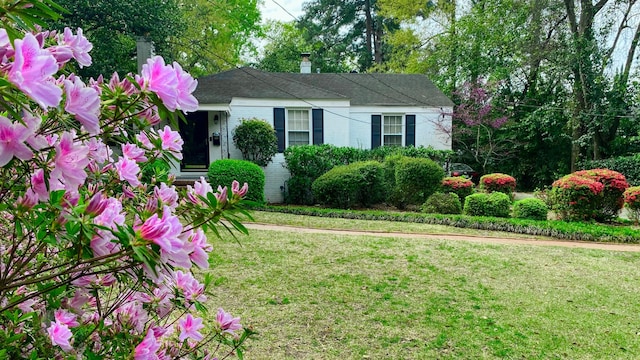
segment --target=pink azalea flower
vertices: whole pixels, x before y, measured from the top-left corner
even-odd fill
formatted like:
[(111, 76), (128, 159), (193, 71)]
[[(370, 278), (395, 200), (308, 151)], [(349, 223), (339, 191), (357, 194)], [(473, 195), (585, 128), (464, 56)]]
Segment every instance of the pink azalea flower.
[(149, 103), (144, 103), (144, 109), (140, 114), (140, 118), (146, 120), (147, 124), (151, 126), (153, 126), (159, 124), (162, 120), (158, 112), (158, 109), (156, 105), (148, 104)]
[(197, 86), (197, 80), (193, 79), (193, 77), (182, 69), (180, 65), (176, 62), (174, 62), (173, 65), (178, 82), (177, 91), (178, 89), (177, 104), (177, 108), (185, 112), (192, 112), (197, 110), (198, 106), (198, 102), (196, 98), (192, 95)]
[(1, 59), (6, 56), (8, 58), (12, 56), (13, 55), (13, 51), (6, 29), (2, 28), (0, 28), (0, 59)]
[(191, 273), (185, 273), (179, 270), (173, 273), (173, 279), (175, 287), (179, 290), (181, 290), (185, 299), (190, 302), (197, 301), (206, 301), (206, 297), (204, 294), (204, 285), (200, 283), (195, 279)]
[(192, 262), (201, 268), (205, 268), (205, 269), (209, 267), (208, 256), (208, 252), (212, 251), (212, 246), (207, 243), (207, 238), (202, 229), (198, 229), (191, 235), (191, 243), (193, 248), (189, 256)]
[(211, 185), (206, 181), (204, 177), (201, 176), (199, 181), (195, 181), (193, 187), (187, 184), (187, 197), (192, 203), (197, 204), (201, 204), (202, 202), (198, 197), (198, 195), (206, 198), (208, 193), (213, 192)]
[(55, 310), (54, 317), (56, 321), (56, 322), (67, 326), (70, 328), (74, 327), (79, 326), (78, 320), (77, 322), (76, 319), (76, 315), (71, 313), (66, 310), (62, 309)]
[(63, 350), (67, 352), (73, 350), (70, 342), (72, 334), (68, 326), (57, 321), (56, 320), (47, 330), (48, 334), (51, 340), (53, 345), (60, 346)]
[(0, 116), (0, 166), (6, 165), (14, 156), (22, 160), (28, 160), (32, 158), (33, 154), (31, 150), (24, 143), (30, 135), (31, 133), (27, 127), (19, 123), (15, 123), (5, 117)]
[(160, 246), (161, 249), (169, 253), (179, 251), (183, 245), (183, 241), (178, 237), (182, 231), (182, 225), (177, 216), (171, 214), (171, 209), (165, 205), (162, 218), (159, 218), (157, 214), (154, 214), (143, 223), (134, 225), (134, 229), (142, 239), (155, 243)]
[(192, 339), (196, 341), (200, 341), (205, 337), (198, 331), (204, 328), (201, 318), (193, 318), (191, 314), (187, 314), (187, 316), (183, 319), (179, 320), (178, 325), (180, 330), (179, 341), (183, 341), (188, 338)]
[(154, 189), (154, 193), (161, 202), (165, 205), (171, 207), (169, 208), (175, 209), (178, 205), (179, 196), (176, 190), (175, 186), (168, 186), (164, 183), (161, 183), (161, 185), (158, 189), (157, 185)]
[(86, 146), (75, 142), (75, 132), (65, 132), (60, 139), (58, 144), (55, 145), (56, 156), (55, 157), (55, 166), (51, 173), (52, 184), (56, 180), (64, 184), (66, 190), (75, 190), (83, 183), (87, 176), (85, 169), (90, 161), (88, 155), (90, 149)]
[(89, 149), (89, 154), (90, 158), (99, 164), (102, 164), (111, 159), (112, 151), (110, 147), (105, 144), (98, 138), (92, 137), (86, 144)]
[(91, 56), (89, 54), (93, 46), (82, 33), (82, 29), (80, 28), (77, 29), (77, 35), (73, 35), (72, 31), (68, 28), (64, 28), (63, 41), (70, 49), (74, 57), (78, 63), (81, 69), (85, 66), (90, 66), (92, 62)]
[(35, 101), (44, 109), (48, 107), (56, 107), (61, 101), (62, 90), (53, 81), (52, 75), (58, 71), (58, 66), (55, 58), (48, 52), (42, 49), (36, 38), (28, 32), (23, 39), (16, 39), (14, 42), (15, 50), (14, 61), (8, 74), (8, 80), (11, 82)]
[(245, 196), (248, 190), (248, 184), (245, 182), (242, 188), (239, 187), (239, 182), (235, 180), (232, 183), (232, 193), (237, 196), (241, 198)]
[(139, 163), (147, 161), (147, 159), (145, 155), (145, 151), (137, 146), (137, 145), (129, 143), (125, 144), (121, 145), (122, 152), (124, 156)]
[(145, 337), (141, 343), (136, 346), (134, 354), (134, 360), (158, 360), (157, 352), (161, 345), (157, 342), (156, 338), (152, 329), (149, 329)]
[(227, 202), (228, 198), (227, 190), (228, 192), (226, 185), (224, 188), (219, 185), (217, 191), (214, 195), (216, 198), (219, 204), (219, 205), (223, 205)]
[(49, 192), (46, 185), (44, 175), (44, 169), (38, 169), (31, 177), (31, 189), (37, 196), (39, 201), (47, 201), (49, 198)]
[(23, 113), (23, 120), (29, 130), (29, 135), (26, 141), (32, 148), (36, 150), (40, 150), (48, 146), (47, 140), (44, 136), (36, 134), (40, 127), (42, 120), (39, 116), (33, 114), (25, 110)]
[(158, 56), (155, 56), (147, 60), (147, 64), (143, 64), (141, 73), (142, 79), (142, 87), (150, 90), (157, 94), (166, 107), (171, 111), (175, 111), (178, 105), (177, 101), (178, 95), (178, 87), (179, 83), (174, 69), (170, 66), (166, 65), (162, 57)]
[(219, 325), (222, 331), (230, 334), (235, 335), (234, 331), (239, 330), (242, 328), (241, 324), (239, 323), (240, 319), (239, 317), (234, 318), (230, 314), (225, 312), (222, 308), (219, 308), (216, 318)]
[(138, 174), (140, 173), (140, 168), (135, 161), (123, 156), (116, 162), (115, 167), (120, 179), (124, 181), (128, 181), (131, 186), (136, 187), (141, 184), (138, 178)]
[(181, 137), (178, 131), (174, 131), (167, 125), (165, 125), (164, 129), (157, 131), (162, 141), (162, 149), (172, 151), (177, 159), (182, 159), (182, 146), (184, 142)]
[(74, 115), (78, 121), (82, 124), (89, 133), (93, 135), (98, 134), (100, 129), (99, 124), (100, 102), (99, 93), (94, 88), (85, 86), (79, 77), (73, 76), (68, 79), (64, 80), (64, 86), (66, 97), (65, 110)]

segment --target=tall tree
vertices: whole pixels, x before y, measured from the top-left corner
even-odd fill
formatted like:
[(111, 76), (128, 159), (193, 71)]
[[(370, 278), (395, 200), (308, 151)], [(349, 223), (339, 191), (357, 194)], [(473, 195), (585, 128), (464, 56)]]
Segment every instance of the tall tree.
[(195, 76), (211, 74), (234, 67), (242, 63), (242, 56), (248, 52), (252, 54), (255, 50), (250, 40), (253, 36), (259, 34), (261, 29), (260, 24), (261, 15), (258, 6), (258, 0), (178, 0), (181, 16), (186, 23), (185, 31), (179, 36), (171, 36), (172, 50), (172, 57), (178, 60), (186, 70)]
[[(260, 70), (271, 72), (287, 72), (292, 73), (299, 72), (300, 60), (300, 54), (308, 52), (314, 54), (318, 53), (312, 48), (312, 44), (308, 44), (303, 34), (304, 31), (297, 27), (294, 22), (282, 22), (270, 20), (264, 26), (263, 33), (267, 40), (263, 48), (262, 53), (255, 65)], [(321, 68), (321, 72), (342, 72), (347, 70), (340, 62), (326, 62), (314, 62), (316, 66)]]
[(304, 14), (297, 23), (300, 28), (305, 30), (305, 38), (313, 47), (316, 54), (323, 62), (342, 61), (348, 60), (360, 71), (365, 71), (375, 64), (380, 65), (385, 61), (385, 56), (388, 51), (388, 46), (384, 41), (384, 35), (388, 32), (393, 32), (399, 28), (398, 23), (392, 19), (386, 18), (378, 14), (377, 0), (312, 0), (304, 4)]

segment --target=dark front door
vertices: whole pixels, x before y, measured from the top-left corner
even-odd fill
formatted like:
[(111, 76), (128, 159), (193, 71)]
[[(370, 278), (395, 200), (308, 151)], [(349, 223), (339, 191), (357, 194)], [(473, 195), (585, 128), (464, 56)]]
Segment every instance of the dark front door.
[(183, 148), (183, 159), (181, 163), (181, 170), (186, 171), (198, 171), (207, 170), (209, 165), (208, 122), (208, 112), (204, 111), (197, 111), (186, 115), (186, 123), (179, 121), (179, 131), (184, 141)]

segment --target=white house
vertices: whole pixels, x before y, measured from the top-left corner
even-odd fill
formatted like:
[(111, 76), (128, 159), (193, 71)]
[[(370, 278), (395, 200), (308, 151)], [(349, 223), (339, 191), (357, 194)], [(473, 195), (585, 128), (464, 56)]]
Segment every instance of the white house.
[(273, 126), (277, 135), (279, 152), (266, 168), (265, 199), (271, 203), (282, 202), (284, 185), (289, 176), (282, 151), (289, 146), (305, 144), (329, 144), (362, 148), (374, 148), (382, 145), (417, 146), (431, 146), (436, 149), (451, 149), (450, 137), (438, 131), (435, 123), (450, 123), (453, 103), (426, 77), (418, 74), (338, 73), (310, 73), (310, 67), (304, 59), (301, 65), (302, 73), (269, 73), (246, 67), (199, 78), (195, 96), (199, 102), (199, 111), (187, 115), (187, 124), (180, 123), (180, 131), (184, 140), (183, 161), (173, 169), (178, 179), (189, 180), (205, 175), (211, 162), (225, 158), (243, 159), (240, 152), (232, 142), (232, 130), (244, 119), (254, 118), (263, 119)]

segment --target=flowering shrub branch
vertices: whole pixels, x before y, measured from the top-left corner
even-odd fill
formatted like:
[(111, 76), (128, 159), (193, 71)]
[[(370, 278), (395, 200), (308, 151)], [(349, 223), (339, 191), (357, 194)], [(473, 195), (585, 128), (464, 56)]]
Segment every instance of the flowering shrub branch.
[[(198, 83), (176, 63), (166, 64), (160, 56), (149, 59), (140, 74), (84, 80), (67, 71), (66, 63), (74, 60), (80, 67), (91, 66), (91, 44), (79, 29), (60, 32), (36, 30), (30, 20), (54, 15), (50, 1), (23, 1), (24, 8), (1, 6), (3, 26), (0, 32), (0, 254), (0, 358), (130, 358), (137, 359), (204, 358), (242, 354), (242, 344), (253, 333), (240, 325), (239, 320), (219, 308), (215, 320), (204, 305), (209, 276), (201, 284), (193, 270), (209, 268), (208, 254), (213, 250), (206, 237), (207, 230), (220, 237), (219, 224), (230, 232), (248, 233), (240, 220), (251, 217), (243, 206), (248, 187), (235, 181), (230, 188), (213, 188), (202, 178), (182, 191), (153, 173), (147, 180), (140, 170), (152, 164), (180, 161), (183, 142), (178, 132), (160, 122), (197, 109), (197, 101), (192, 94)], [(26, 13), (20, 24), (32, 26), (25, 33), (8, 26)], [(219, 345), (204, 346), (211, 340)]]

